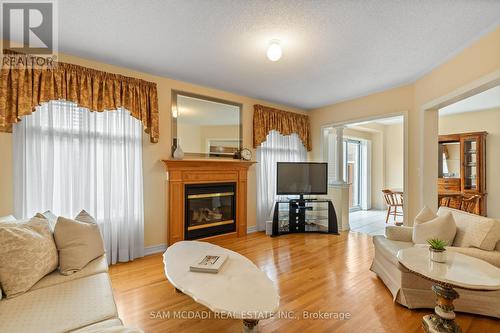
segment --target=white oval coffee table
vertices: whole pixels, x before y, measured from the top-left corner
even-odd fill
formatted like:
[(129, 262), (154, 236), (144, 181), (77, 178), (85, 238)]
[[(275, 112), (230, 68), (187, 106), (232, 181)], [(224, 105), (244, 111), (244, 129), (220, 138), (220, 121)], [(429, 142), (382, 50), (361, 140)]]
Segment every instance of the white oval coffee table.
[[(258, 267), (245, 257), (235, 252), (209, 243), (196, 241), (182, 241), (169, 246), (164, 255), (164, 262), (165, 274), (170, 283), (179, 291), (189, 296), (212, 311), (236, 319), (243, 319), (244, 331), (256, 332), (259, 320), (269, 318), (277, 311), (279, 304), (279, 296), (276, 288), (271, 280)], [(194, 272), (189, 271), (189, 266), (205, 255), (218, 255), (225, 254), (229, 257), (217, 274)]]
[(423, 321), (423, 327), (426, 332), (435, 333), (441, 332), (454, 333), (462, 332), (460, 328), (454, 321), (455, 317), (453, 301), (460, 296), (453, 288), (457, 287), (464, 289), (489, 291), (500, 290), (500, 269), (492, 265), (487, 262), (476, 258), (458, 253), (447, 251), (447, 261), (444, 263), (438, 263), (430, 260), (428, 247), (413, 247), (400, 250), (397, 255), (400, 264), (410, 271), (420, 276), (433, 282), (432, 289), (437, 297), (436, 305), (434, 314), (424, 316)]

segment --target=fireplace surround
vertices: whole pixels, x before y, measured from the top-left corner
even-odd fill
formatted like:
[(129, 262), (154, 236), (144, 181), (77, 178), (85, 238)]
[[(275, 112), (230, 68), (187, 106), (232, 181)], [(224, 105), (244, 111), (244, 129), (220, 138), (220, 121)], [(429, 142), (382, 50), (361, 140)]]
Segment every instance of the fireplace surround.
[[(215, 237), (240, 237), (246, 235), (247, 231), (247, 178), (248, 168), (256, 162), (228, 159), (203, 158), (197, 159), (174, 160), (176, 159), (163, 160), (168, 175), (167, 216), (166, 226), (167, 234), (167, 246), (186, 239), (207, 239)], [(188, 204), (186, 195), (192, 188), (211, 187), (206, 185), (223, 185), (234, 184), (234, 193), (233, 200), (234, 222), (231, 227), (230, 220), (223, 215), (218, 219), (220, 212), (213, 207), (201, 212), (198, 208), (209, 208), (197, 206), (199, 222), (191, 225), (191, 230), (187, 230), (189, 227), (187, 223), (188, 217), (187, 212)], [(223, 222), (217, 225), (213, 224), (207, 228), (196, 228), (199, 224)], [(197, 232), (189, 233), (187, 232), (200, 229), (207, 229), (207, 233), (201, 235)], [(209, 229), (221, 225), (226, 225), (221, 229), (230, 228), (233, 230), (212, 231), (221, 228)], [(223, 195), (232, 191), (224, 190)], [(208, 193), (198, 193), (202, 195)]]

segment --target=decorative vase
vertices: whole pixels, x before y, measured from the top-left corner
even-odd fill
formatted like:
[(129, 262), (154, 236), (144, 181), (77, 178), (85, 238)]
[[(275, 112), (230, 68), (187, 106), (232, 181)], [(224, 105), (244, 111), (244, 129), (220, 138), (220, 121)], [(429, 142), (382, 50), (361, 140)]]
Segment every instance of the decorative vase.
[(184, 153), (179, 143), (178, 143), (176, 148), (173, 154), (173, 158), (176, 159), (183, 159), (184, 155)]
[(430, 248), (429, 247), (430, 259), (430, 260), (436, 262), (441, 263), (445, 263), (447, 259), (447, 255), (446, 250), (437, 250)]

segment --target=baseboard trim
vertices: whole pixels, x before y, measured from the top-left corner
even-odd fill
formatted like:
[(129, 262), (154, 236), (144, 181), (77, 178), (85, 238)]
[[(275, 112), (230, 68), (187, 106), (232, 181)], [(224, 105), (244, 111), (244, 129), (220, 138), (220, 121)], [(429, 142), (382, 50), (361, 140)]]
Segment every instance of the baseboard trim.
[(166, 250), (166, 244), (157, 244), (159, 245), (155, 245), (147, 247), (144, 248), (144, 255), (146, 256), (158, 253), (165, 252)]
[[(153, 254), (165, 252), (167, 247), (166, 244), (157, 244), (159, 245), (155, 245), (147, 247), (144, 248), (144, 256), (152, 255)], [(247, 228), (247, 234), (254, 233), (258, 231), (257, 228), (257, 226), (252, 226)]]
[(254, 233), (258, 231), (257, 228), (257, 226), (251, 226), (247, 228), (247, 234)]

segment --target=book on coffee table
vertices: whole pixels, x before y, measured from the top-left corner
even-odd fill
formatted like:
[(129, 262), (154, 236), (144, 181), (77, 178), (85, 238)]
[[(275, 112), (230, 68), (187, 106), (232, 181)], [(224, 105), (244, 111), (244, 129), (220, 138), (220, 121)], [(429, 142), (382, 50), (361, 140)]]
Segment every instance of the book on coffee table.
[(205, 255), (190, 266), (190, 271), (196, 272), (213, 273), (218, 273), (223, 264), (227, 261), (227, 255)]

